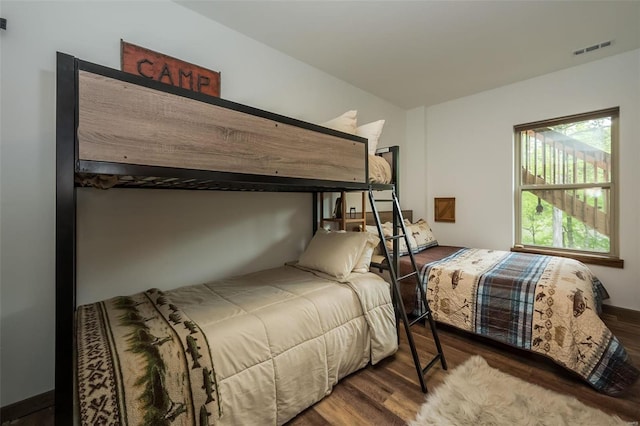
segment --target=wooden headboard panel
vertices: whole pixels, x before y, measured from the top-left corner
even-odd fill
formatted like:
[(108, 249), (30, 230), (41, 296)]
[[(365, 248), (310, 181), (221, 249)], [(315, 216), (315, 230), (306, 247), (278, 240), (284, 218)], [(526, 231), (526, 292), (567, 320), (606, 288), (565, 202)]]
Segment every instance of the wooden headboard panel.
[[(390, 222), (392, 221), (392, 211), (378, 211), (380, 217), (381, 223)], [(367, 225), (375, 226), (375, 221), (372, 212), (366, 212), (366, 221)], [(409, 221), (413, 222), (413, 210), (402, 210), (402, 214), (404, 218), (409, 220)]]
[(334, 131), (318, 126), (217, 98), (186, 94), (172, 89), (160, 90), (142, 81), (132, 79), (115, 70), (104, 74), (80, 69), (78, 78), (79, 86), (78, 129), (77, 133), (79, 160), (201, 170), (330, 181), (358, 183), (367, 183), (367, 146), (366, 139)]

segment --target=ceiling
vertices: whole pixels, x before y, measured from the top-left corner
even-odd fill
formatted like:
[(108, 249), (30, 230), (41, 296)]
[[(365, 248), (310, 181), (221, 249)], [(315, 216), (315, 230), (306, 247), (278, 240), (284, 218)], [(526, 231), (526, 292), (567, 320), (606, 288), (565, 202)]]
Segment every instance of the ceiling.
[[(640, 1), (404, 1), (398, 0), (376, 1), (230, 1), (175, 0), (180, 4), (213, 20), (405, 109), (436, 104), (635, 49), (640, 48)], [(611, 46), (580, 55), (572, 54), (576, 50), (604, 42), (613, 39)]]

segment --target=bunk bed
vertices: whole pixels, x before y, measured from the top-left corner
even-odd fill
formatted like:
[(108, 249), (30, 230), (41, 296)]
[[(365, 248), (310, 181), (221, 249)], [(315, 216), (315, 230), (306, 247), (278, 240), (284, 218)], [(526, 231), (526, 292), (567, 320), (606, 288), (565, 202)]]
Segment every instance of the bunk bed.
[[(181, 424), (187, 418), (195, 424), (282, 424), (329, 393), (336, 382), (347, 374), (394, 353), (397, 348), (396, 307), (387, 282), (372, 273), (351, 273), (351, 266), (342, 266), (341, 273), (310, 262), (295, 264), (206, 284), (167, 290), (135, 289), (140, 292), (80, 306), (76, 302), (76, 188), (80, 186), (214, 190), (311, 192), (314, 235), (318, 224), (318, 197), (322, 192), (395, 190), (398, 166), (397, 147), (381, 150), (391, 164), (391, 183), (370, 183), (366, 139), (265, 111), (156, 82), (57, 53), (56, 212), (56, 425), (71, 425), (74, 418), (84, 424), (109, 423)], [(352, 247), (344, 256), (359, 262)]]
[[(603, 285), (584, 263), (565, 257), (441, 245), (436, 242), (431, 247), (401, 251), (398, 260), (400, 277), (419, 270), (418, 276), (398, 280), (404, 310), (412, 316), (419, 316), (425, 311), (424, 293), (428, 302), (428, 308), (437, 322), (499, 342), (506, 345), (538, 354), (550, 359), (600, 392), (614, 396), (622, 394), (638, 379), (640, 372), (633, 364), (621, 343), (600, 318), (602, 301), (609, 297)], [(385, 263), (384, 257), (373, 257), (372, 265)], [(405, 226), (410, 234), (416, 230), (408, 221)], [(413, 217), (410, 211), (406, 217)]]

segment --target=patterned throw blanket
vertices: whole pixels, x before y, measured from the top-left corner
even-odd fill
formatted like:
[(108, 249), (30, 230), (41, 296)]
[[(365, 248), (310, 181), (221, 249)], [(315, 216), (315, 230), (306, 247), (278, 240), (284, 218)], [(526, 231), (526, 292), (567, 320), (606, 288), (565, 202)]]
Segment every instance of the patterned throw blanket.
[(635, 381), (640, 373), (631, 363), (624, 348), (599, 317), (602, 299), (609, 298), (600, 281), (582, 263), (566, 258), (480, 249), (463, 249), (441, 260), (424, 265), (421, 272), (421, 282), (426, 285), (428, 301), (436, 320), (520, 348), (542, 354), (579, 375), (597, 390), (610, 395), (618, 395)]
[(198, 326), (193, 322), (159, 290), (154, 289), (128, 297), (119, 297), (78, 308), (77, 317), (78, 343), (77, 364), (80, 423), (84, 425), (209, 425), (222, 415), (220, 407), (216, 375), (206, 339)]

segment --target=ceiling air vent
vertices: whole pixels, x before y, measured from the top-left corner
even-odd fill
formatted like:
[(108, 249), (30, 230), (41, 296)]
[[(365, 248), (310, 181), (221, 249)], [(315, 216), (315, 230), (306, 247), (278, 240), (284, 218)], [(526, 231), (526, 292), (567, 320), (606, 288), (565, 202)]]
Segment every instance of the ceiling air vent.
[(580, 55), (586, 53), (592, 52), (601, 48), (604, 48), (612, 45), (613, 41), (614, 40), (609, 40), (600, 43), (576, 50), (572, 53), (575, 55)]

